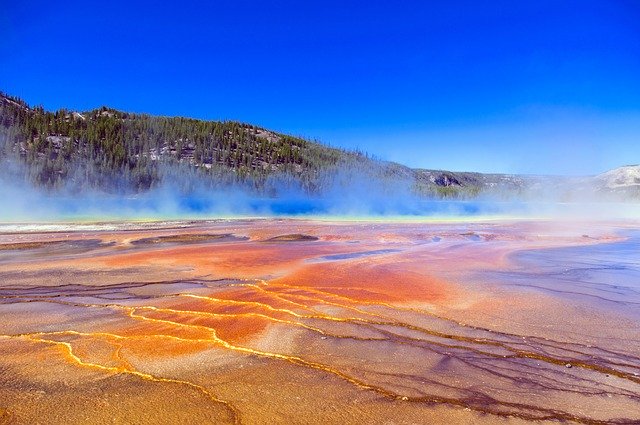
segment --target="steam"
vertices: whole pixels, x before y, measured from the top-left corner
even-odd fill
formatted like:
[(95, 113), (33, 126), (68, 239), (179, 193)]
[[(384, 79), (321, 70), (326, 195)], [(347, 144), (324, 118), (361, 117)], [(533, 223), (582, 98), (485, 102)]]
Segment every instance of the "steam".
[(400, 215), (405, 216), (478, 214), (478, 208), (461, 202), (447, 203), (424, 199), (412, 193), (412, 182), (402, 178), (382, 178), (374, 173), (355, 168), (353, 164), (340, 164), (317, 175), (317, 185), (322, 188), (311, 194), (294, 176), (286, 174), (270, 177), (259, 190), (252, 182), (235, 182), (230, 179), (219, 180), (187, 166), (165, 164), (159, 166), (160, 184), (150, 190), (140, 193), (123, 190), (107, 192), (100, 189), (81, 188), (74, 180), (64, 187), (52, 189), (37, 188), (26, 182), (24, 169), (15, 162), (4, 158), (0, 175), (0, 197), (5, 200), (0, 211), (0, 221), (18, 222), (39, 221), (147, 219), (204, 218), (239, 216), (373, 216)]
[[(157, 168), (160, 183), (148, 191), (139, 192), (131, 189), (121, 175), (100, 176), (110, 184), (93, 188), (85, 182), (91, 171), (86, 164), (78, 164), (65, 186), (52, 189), (37, 188), (29, 183), (28, 170), (15, 156), (9, 154), (0, 134), (0, 218), (0, 222), (48, 222), (78, 220), (102, 221), (107, 220), (177, 219), (231, 217), (318, 216), (387, 217), (395, 216), (414, 217), (456, 217), (483, 216), (591, 218), (636, 218), (640, 216), (640, 205), (626, 196), (606, 195), (593, 185), (593, 179), (558, 180), (551, 178), (541, 178), (519, 192), (502, 188), (484, 191), (471, 200), (445, 200), (416, 193), (414, 177), (404, 168), (387, 163), (372, 161), (363, 162), (352, 158), (318, 173), (310, 184), (291, 174), (284, 173), (272, 176), (260, 183), (236, 177), (232, 172), (208, 173), (185, 164), (161, 163)], [(107, 191), (99, 187), (116, 188)]]
[(419, 215), (424, 201), (411, 194), (411, 184), (406, 181), (377, 179), (365, 172), (343, 169), (344, 165), (322, 172), (317, 178), (323, 188), (311, 195), (294, 176), (284, 174), (271, 177), (258, 189), (252, 181), (240, 182), (229, 179), (217, 179), (185, 165), (165, 164), (159, 166), (160, 184), (148, 191), (137, 193), (124, 189), (107, 192), (100, 189), (81, 188), (77, 181), (71, 181), (64, 187), (52, 189), (37, 188), (27, 182), (24, 168), (14, 161), (4, 158), (1, 164), (0, 181), (0, 197), (5, 200), (0, 211), (0, 221), (49, 221), (91, 219), (150, 219), (224, 217), (235, 216), (374, 215), (396, 214), (401, 215)]

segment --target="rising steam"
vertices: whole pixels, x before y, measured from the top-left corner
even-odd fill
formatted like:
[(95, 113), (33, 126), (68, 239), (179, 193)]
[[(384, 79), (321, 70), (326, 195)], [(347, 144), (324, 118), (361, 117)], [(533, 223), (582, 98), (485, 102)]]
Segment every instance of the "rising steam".
[(3, 201), (0, 211), (0, 221), (11, 222), (82, 220), (166, 219), (175, 218), (208, 218), (238, 216), (400, 216), (421, 217), (444, 216), (571, 216), (604, 218), (613, 217), (638, 217), (638, 203), (628, 203), (624, 197), (606, 199), (584, 179), (562, 184), (548, 178), (517, 192), (497, 189), (483, 191), (473, 199), (452, 201), (417, 193), (415, 179), (409, 175), (394, 171), (394, 167), (386, 163), (368, 160), (364, 165), (353, 158), (317, 173), (314, 183), (315, 190), (311, 191), (295, 176), (285, 173), (271, 176), (258, 187), (253, 181), (235, 179), (231, 171), (221, 174), (206, 173), (184, 164), (160, 163), (157, 168), (160, 183), (147, 191), (131, 190), (121, 176), (109, 176), (108, 191), (85, 184), (83, 177), (91, 173), (86, 164), (78, 164), (65, 186), (52, 189), (37, 188), (29, 183), (28, 170), (15, 156), (7, 154), (6, 137), (0, 137), (0, 197)]

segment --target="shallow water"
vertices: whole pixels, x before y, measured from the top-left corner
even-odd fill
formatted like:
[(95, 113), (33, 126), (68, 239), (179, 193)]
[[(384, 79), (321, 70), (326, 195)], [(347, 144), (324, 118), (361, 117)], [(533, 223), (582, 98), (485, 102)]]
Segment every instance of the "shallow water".
[(510, 257), (519, 266), (513, 271), (490, 272), (501, 281), (519, 288), (529, 288), (551, 294), (575, 302), (579, 301), (593, 304), (607, 310), (621, 312), (640, 317), (640, 231), (623, 231), (619, 233), (624, 240), (613, 242), (579, 246), (553, 248), (519, 252)]
[(310, 260), (310, 262), (327, 261), (335, 261), (351, 259), (359, 258), (378, 255), (400, 252), (400, 250), (394, 249), (381, 249), (379, 250), (363, 251), (340, 254), (326, 255), (318, 258)]

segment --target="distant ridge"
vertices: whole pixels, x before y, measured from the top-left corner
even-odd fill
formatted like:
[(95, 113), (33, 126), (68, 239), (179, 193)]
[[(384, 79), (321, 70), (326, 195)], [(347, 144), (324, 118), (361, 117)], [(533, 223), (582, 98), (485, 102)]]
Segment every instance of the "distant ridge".
[(640, 187), (640, 165), (629, 165), (621, 167), (606, 172), (599, 175), (596, 178), (601, 184), (608, 188), (617, 189), (635, 187)]

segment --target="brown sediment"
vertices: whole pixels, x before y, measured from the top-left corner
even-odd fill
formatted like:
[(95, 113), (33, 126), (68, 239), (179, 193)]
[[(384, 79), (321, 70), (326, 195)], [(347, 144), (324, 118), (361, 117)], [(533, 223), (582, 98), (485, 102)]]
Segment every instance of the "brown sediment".
[[(95, 382), (102, 382), (104, 397), (118, 399), (118, 395), (139, 385), (144, 396), (134, 404), (114, 403), (103, 408), (149, 424), (161, 417), (178, 419), (186, 411), (200, 422), (234, 423), (295, 422), (314, 423), (413, 422), (446, 423), (517, 423), (559, 421), (587, 424), (632, 423), (640, 420), (640, 353), (635, 342), (640, 334), (639, 322), (624, 309), (607, 309), (531, 290), (530, 285), (514, 287), (477, 273), (483, 271), (520, 272), (511, 254), (527, 249), (588, 244), (611, 240), (616, 227), (588, 228), (593, 238), (582, 238), (583, 228), (554, 230), (540, 237), (541, 224), (441, 225), (386, 225), (264, 221), (196, 224), (180, 233), (155, 230), (104, 234), (102, 241), (117, 241), (98, 257), (83, 257), (74, 252), (36, 264), (11, 258), (0, 275), (9, 277), (0, 284), (0, 366), (0, 403), (16, 423), (74, 421), (74, 404), (65, 411), (28, 395), (40, 387), (60, 398), (84, 393)], [(129, 273), (127, 281), (113, 283), (110, 277), (122, 270), (154, 270), (176, 278), (153, 281)], [(310, 234), (322, 236), (323, 244), (266, 244), (259, 241)], [(35, 272), (64, 268), (66, 280), (53, 284), (33, 285)], [(190, 403), (177, 405), (166, 401), (177, 392), (192, 394)], [(251, 240), (217, 244), (225, 235), (250, 234)], [(121, 250), (121, 241), (163, 241), (138, 243), (135, 250)], [(49, 415), (34, 417), (40, 405), (53, 409)], [(585, 291), (565, 279), (559, 282), (575, 292)], [(86, 422), (100, 423), (101, 416), (95, 411)], [(536, 278), (550, 275), (542, 266)]]
[(287, 242), (308, 241), (315, 241), (319, 239), (318, 237), (310, 235), (304, 234), (287, 234), (283, 235), (280, 235), (272, 237), (266, 240), (266, 242)]
[(10, 411), (8, 409), (0, 408), (0, 425), (7, 425), (12, 423), (12, 415)]
[(16, 243), (0, 244), (0, 251), (7, 250), (15, 250), (32, 249), (36, 249), (44, 247), (59, 244), (63, 241), (50, 241), (46, 242), (42, 241), (43, 242), (28, 242)]
[(224, 234), (179, 234), (138, 239), (131, 241), (131, 245), (149, 245), (165, 243), (183, 244), (194, 243), (200, 243), (218, 241), (218, 242), (225, 241), (236, 241), (245, 240), (248, 238), (236, 236), (230, 233)]
[(0, 244), (0, 251), (24, 250), (28, 250), (46, 248), (91, 248), (103, 246), (108, 246), (109, 244), (103, 242), (99, 239), (77, 239), (75, 240), (64, 240), (42, 241), (7, 243)]

